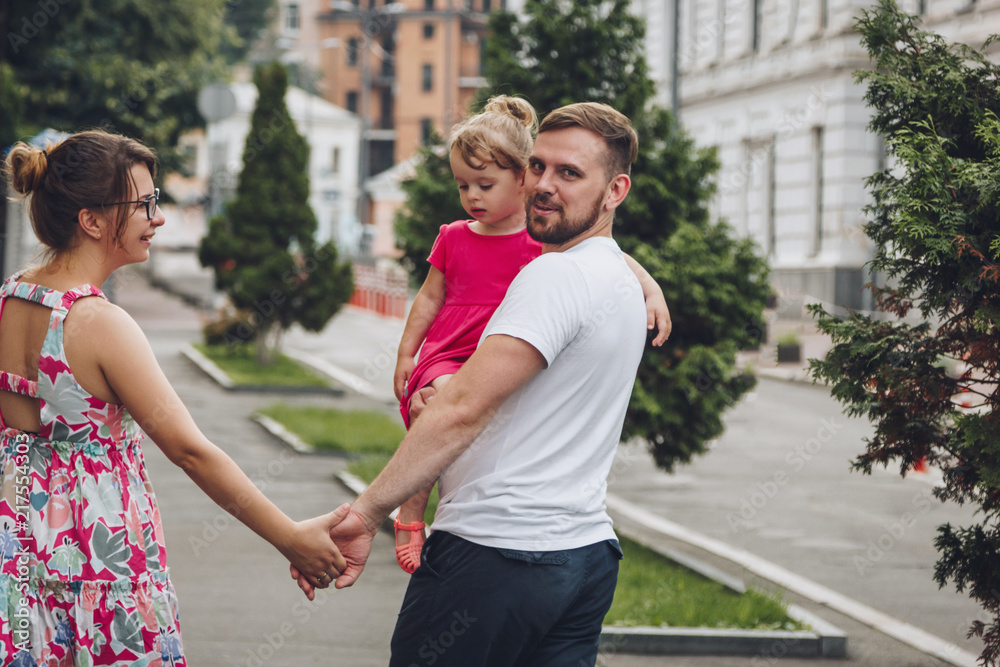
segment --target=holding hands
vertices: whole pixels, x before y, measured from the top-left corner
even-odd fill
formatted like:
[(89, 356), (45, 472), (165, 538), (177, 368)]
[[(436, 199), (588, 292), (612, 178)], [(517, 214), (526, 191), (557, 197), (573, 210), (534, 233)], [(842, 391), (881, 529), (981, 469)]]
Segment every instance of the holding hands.
[(342, 522), (351, 507), (345, 504), (328, 514), (304, 521), (296, 522), (285, 540), (275, 545), (288, 560), (295, 571), (306, 573), (301, 577), (315, 587), (326, 587), (342, 573), (349, 565), (331, 536), (331, 531)]
[[(363, 570), (371, 550), (372, 542), (379, 524), (372, 521), (345, 503), (329, 514), (310, 521), (321, 523), (325, 530), (328, 530), (327, 541), (335, 545), (334, 549), (343, 558), (335, 579), (335, 588), (342, 589), (353, 585)], [(309, 599), (313, 601), (316, 588), (327, 588), (333, 579), (317, 576), (321, 570), (310, 569), (306, 564), (300, 567), (291, 559), (290, 572), (292, 579), (297, 580), (299, 586)]]

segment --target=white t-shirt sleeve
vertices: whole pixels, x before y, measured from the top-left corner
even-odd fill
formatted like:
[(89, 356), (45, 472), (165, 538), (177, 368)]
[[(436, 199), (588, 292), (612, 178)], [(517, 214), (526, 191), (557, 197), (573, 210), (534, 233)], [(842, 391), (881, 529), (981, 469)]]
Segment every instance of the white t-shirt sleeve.
[(521, 270), (506, 292), (505, 297), (485, 328), (480, 343), (491, 335), (503, 334), (518, 338), (537, 348), (549, 366), (559, 353), (579, 334), (586, 320), (588, 299), (587, 287), (579, 266), (558, 254), (554, 253), (536, 258)]

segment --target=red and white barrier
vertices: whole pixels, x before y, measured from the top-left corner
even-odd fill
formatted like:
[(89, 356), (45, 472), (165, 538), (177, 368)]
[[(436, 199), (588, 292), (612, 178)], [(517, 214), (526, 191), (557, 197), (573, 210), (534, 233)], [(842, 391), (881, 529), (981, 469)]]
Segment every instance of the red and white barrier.
[(355, 290), (350, 300), (351, 305), (389, 317), (404, 318), (406, 313), (407, 285), (407, 275), (401, 267), (379, 267), (362, 264), (353, 264)]

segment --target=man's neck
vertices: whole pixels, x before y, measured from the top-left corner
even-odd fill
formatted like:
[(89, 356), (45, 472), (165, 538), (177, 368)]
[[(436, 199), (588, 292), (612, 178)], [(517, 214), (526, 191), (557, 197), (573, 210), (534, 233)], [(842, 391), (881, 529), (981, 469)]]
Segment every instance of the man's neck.
[(608, 215), (600, 219), (592, 226), (580, 234), (566, 242), (561, 244), (543, 244), (542, 253), (557, 252), (563, 252), (576, 246), (585, 240), (592, 238), (604, 237), (609, 239), (613, 238), (612, 234), (613, 222), (613, 213), (608, 212)]

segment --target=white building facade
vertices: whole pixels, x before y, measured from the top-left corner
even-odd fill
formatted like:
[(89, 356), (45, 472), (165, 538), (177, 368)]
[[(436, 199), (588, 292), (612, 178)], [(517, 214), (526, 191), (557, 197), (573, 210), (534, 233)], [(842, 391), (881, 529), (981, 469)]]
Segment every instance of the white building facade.
[[(871, 309), (870, 295), (862, 287), (871, 279), (864, 266), (872, 257), (872, 246), (862, 230), (868, 197), (863, 180), (885, 165), (881, 140), (866, 130), (871, 114), (864, 101), (864, 87), (854, 82), (854, 71), (871, 67), (853, 25), (861, 10), (875, 5), (869, 0), (634, 0), (634, 11), (647, 19), (647, 53), (660, 104), (670, 108), (676, 99), (678, 117), (700, 146), (716, 147), (721, 164), (716, 197), (712, 203), (713, 217), (726, 219), (741, 234), (754, 238), (770, 260), (773, 280), (788, 316), (801, 311), (802, 303), (819, 301), (838, 308)], [(1000, 32), (1000, 0), (900, 0), (900, 7), (923, 18), (924, 26), (951, 41), (963, 41), (979, 48), (990, 33)]]

